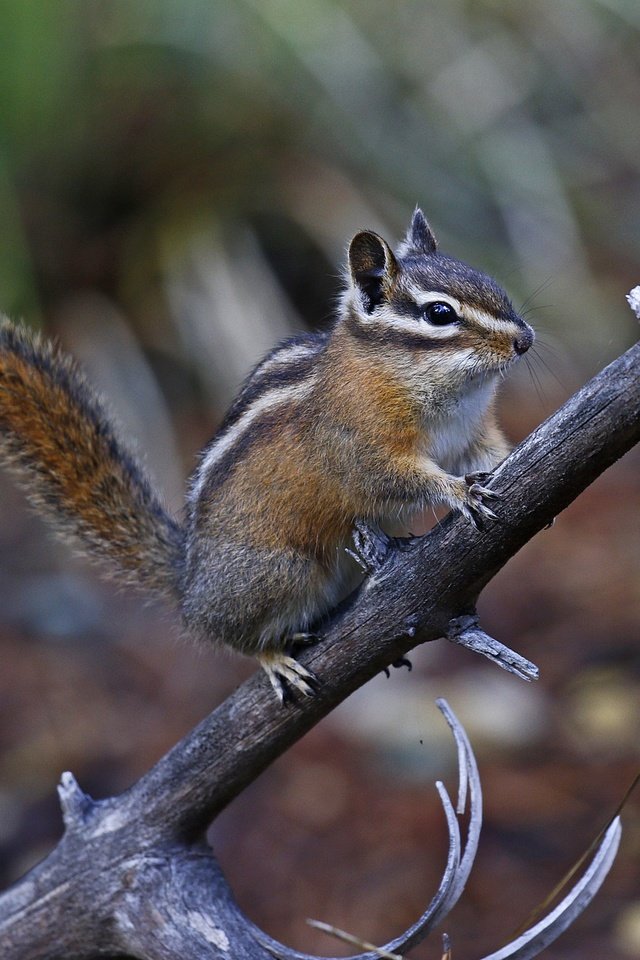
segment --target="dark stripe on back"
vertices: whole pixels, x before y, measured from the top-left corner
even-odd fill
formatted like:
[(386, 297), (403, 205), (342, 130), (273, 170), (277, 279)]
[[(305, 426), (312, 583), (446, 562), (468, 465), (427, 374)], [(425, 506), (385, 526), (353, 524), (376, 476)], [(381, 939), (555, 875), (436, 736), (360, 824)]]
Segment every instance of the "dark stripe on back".
[[(252, 447), (261, 440), (270, 436), (274, 436), (281, 431), (284, 419), (283, 412), (269, 411), (259, 417), (244, 430), (232, 444), (212, 469), (207, 471), (208, 475), (201, 489), (199, 501), (206, 500), (223, 484), (233, 475), (237, 466), (242, 463), (246, 463), (247, 456)], [(197, 504), (191, 504), (191, 510), (197, 510)]]
[[(292, 338), (279, 344), (257, 365), (245, 381), (237, 397), (232, 403), (220, 427), (203, 452), (204, 457), (212, 444), (216, 441), (232, 427), (252, 404), (270, 389), (293, 384), (306, 378), (315, 366), (317, 356), (324, 348), (328, 339), (328, 334), (314, 334), (305, 336)], [(312, 345), (317, 348), (302, 357), (293, 358), (280, 368), (275, 368), (261, 377), (261, 370), (281, 353), (291, 347)]]
[[(202, 466), (210, 450), (238, 421), (256, 400), (273, 388), (284, 387), (303, 381), (313, 370), (317, 362), (318, 354), (322, 352), (329, 339), (329, 333), (316, 333), (290, 338), (280, 343), (264, 358), (258, 364), (247, 378), (237, 397), (229, 408), (221, 425), (209, 442), (199, 454), (199, 463), (190, 478), (190, 487), (200, 479)], [(255, 431), (261, 436), (262, 424), (268, 419), (278, 416), (267, 412), (247, 428), (216, 464), (211, 476), (206, 478), (202, 491), (214, 490), (224, 478), (230, 474), (239, 451), (243, 451), (252, 445)], [(277, 368), (261, 377), (261, 369), (286, 349), (297, 346), (312, 346), (316, 348), (305, 356), (293, 359), (280, 369)]]

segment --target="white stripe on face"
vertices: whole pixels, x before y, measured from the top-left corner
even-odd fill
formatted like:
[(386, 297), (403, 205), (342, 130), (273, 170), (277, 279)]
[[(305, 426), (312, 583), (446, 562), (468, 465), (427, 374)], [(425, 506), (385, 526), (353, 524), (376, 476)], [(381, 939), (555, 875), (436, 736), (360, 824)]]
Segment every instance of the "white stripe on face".
[[(426, 292), (416, 284), (408, 284), (407, 291), (422, 310), (435, 302), (447, 303), (453, 308), (463, 324), (465, 320), (488, 332), (517, 337), (521, 331), (518, 325), (509, 320), (499, 318), (488, 311), (476, 306), (464, 305), (453, 296), (437, 290)], [(416, 335), (421, 335), (430, 340), (448, 340), (460, 332), (461, 326), (455, 323), (440, 325), (400, 316), (388, 305), (383, 305), (371, 315), (358, 318), (361, 323), (375, 325), (379, 323), (386, 327)]]
[[(456, 323), (439, 326), (417, 318), (398, 315), (390, 304), (385, 303), (375, 309), (372, 314), (364, 310), (357, 310), (357, 321), (364, 328), (371, 328), (392, 329), (399, 332), (405, 332), (414, 336), (422, 336), (427, 340), (447, 340), (460, 330)], [(457, 299), (448, 294), (438, 290), (428, 291), (416, 284), (407, 283), (406, 291), (420, 308), (425, 308), (430, 304), (438, 302), (450, 305), (459, 317), (461, 306)]]
[[(460, 326), (455, 322), (444, 325), (436, 325), (421, 319), (398, 316), (391, 307), (383, 306), (376, 311), (368, 322), (375, 326), (379, 324), (381, 328), (405, 332), (414, 336), (422, 336), (427, 340), (446, 340), (460, 333)], [(424, 307), (430, 302), (444, 302), (439, 300), (425, 302)], [(363, 322), (361, 318), (358, 319)]]
[(502, 333), (503, 334), (508, 333), (515, 337), (522, 331), (516, 324), (509, 320), (500, 319), (488, 312), (478, 307), (470, 306), (466, 306), (463, 314), (473, 323), (476, 323), (484, 329), (490, 332)]
[(215, 466), (260, 416), (290, 402), (301, 399), (309, 394), (316, 384), (316, 378), (312, 376), (298, 383), (282, 387), (274, 387), (255, 399), (236, 422), (225, 432), (213, 440), (205, 452), (202, 460), (196, 472), (195, 480), (189, 495), (192, 501), (196, 501)]
[(407, 283), (407, 292), (415, 302), (421, 306), (425, 307), (432, 303), (439, 302), (443, 302), (449, 305), (461, 316), (462, 306), (459, 300), (449, 294), (435, 290), (426, 290), (417, 284)]
[[(360, 316), (358, 321), (365, 325), (380, 326), (384, 328), (407, 333), (413, 335), (423, 336), (426, 340), (447, 340), (459, 333), (461, 327), (456, 323), (437, 325), (425, 320), (400, 316), (394, 311), (391, 305), (384, 304), (372, 314), (365, 317)], [(415, 285), (409, 285), (408, 292), (413, 297), (420, 308), (424, 309), (434, 303), (445, 303), (452, 307), (457, 316), (461, 316), (461, 305), (455, 298), (443, 292), (437, 291), (426, 291)]]

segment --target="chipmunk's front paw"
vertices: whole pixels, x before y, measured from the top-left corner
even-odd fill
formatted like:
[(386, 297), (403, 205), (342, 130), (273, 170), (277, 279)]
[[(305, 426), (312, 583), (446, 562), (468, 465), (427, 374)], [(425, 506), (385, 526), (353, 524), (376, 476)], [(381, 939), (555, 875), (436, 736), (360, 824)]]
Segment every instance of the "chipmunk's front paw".
[(500, 495), (482, 485), (492, 478), (490, 473), (472, 473), (466, 475), (464, 479), (467, 486), (465, 501), (460, 510), (474, 526), (479, 530), (483, 529), (486, 520), (497, 521), (498, 517), (488, 504), (500, 499)]
[(468, 486), (475, 484), (486, 485), (493, 477), (493, 473), (480, 471), (474, 471), (476, 472), (467, 473), (464, 478)]
[(266, 673), (279, 701), (283, 704), (294, 700), (294, 691), (305, 697), (314, 696), (318, 685), (318, 681), (314, 674), (308, 670), (292, 657), (282, 652), (266, 651), (259, 654), (257, 658)]

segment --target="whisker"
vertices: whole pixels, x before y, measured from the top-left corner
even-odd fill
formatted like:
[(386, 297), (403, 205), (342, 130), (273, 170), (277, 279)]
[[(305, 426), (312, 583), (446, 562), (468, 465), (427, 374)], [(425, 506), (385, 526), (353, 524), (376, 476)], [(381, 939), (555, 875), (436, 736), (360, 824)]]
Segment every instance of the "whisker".
[(564, 390), (566, 389), (566, 385), (560, 378), (552, 367), (541, 354), (535, 353), (534, 355), (536, 359), (546, 370), (554, 379), (559, 386)]
[(537, 371), (535, 371), (530, 357), (525, 357), (526, 366), (539, 401), (542, 407), (546, 407), (548, 405), (548, 401), (539, 378)]
[(552, 343), (542, 340), (537, 335), (533, 349), (533, 354), (539, 358), (540, 362), (544, 362), (544, 358), (542, 356), (542, 350), (553, 360), (558, 360), (560, 355), (559, 346), (556, 341)]
[(519, 313), (529, 306), (534, 298), (545, 289), (553, 282), (553, 275), (551, 275), (541, 282), (525, 300), (520, 306)]
[(520, 314), (523, 318), (525, 318), (535, 312), (545, 310), (555, 309), (556, 305), (551, 303), (547, 304), (531, 305), (525, 308), (521, 309)]

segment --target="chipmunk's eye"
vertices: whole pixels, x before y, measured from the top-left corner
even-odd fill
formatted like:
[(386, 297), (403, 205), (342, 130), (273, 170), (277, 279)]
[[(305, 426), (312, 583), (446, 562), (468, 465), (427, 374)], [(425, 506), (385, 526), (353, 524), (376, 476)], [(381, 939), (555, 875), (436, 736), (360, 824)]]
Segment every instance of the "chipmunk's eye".
[(429, 303), (423, 310), (423, 315), (424, 319), (433, 324), (439, 326), (455, 323), (459, 320), (457, 313), (451, 305), (445, 302), (438, 302)]

